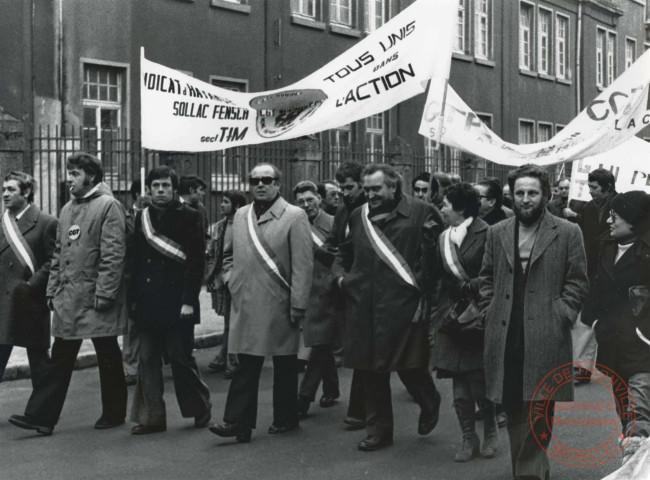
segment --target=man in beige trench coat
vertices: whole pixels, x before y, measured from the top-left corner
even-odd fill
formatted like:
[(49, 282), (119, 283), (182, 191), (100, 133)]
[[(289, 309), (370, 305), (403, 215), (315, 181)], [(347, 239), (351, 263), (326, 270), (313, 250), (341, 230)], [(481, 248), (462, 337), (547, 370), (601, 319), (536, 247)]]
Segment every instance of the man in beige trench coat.
[(304, 318), (312, 285), (313, 260), (311, 231), (307, 215), (303, 210), (286, 202), (279, 194), (282, 173), (271, 164), (259, 164), (250, 173), (249, 180), (254, 202), (238, 209), (233, 222), (233, 260), (228, 285), (232, 298), (229, 346), (231, 353), (238, 354), (239, 364), (230, 386), (224, 416), (224, 423), (210, 428), (213, 433), (223, 437), (236, 437), (239, 442), (249, 442), (256, 423), (259, 379), (265, 356), (272, 356), (274, 365), (273, 403), (274, 417), (269, 434), (284, 433), (298, 426), (298, 380), (297, 359), (300, 321)]
[[(546, 431), (546, 418), (536, 418), (531, 430), (529, 414), (532, 400), (543, 400), (537, 388), (553, 370), (572, 361), (571, 329), (589, 289), (583, 238), (578, 226), (553, 216), (545, 210), (550, 193), (550, 184), (547, 172), (535, 165), (525, 165), (509, 173), (508, 180), (512, 193), (515, 216), (489, 227), (480, 278), (480, 306), (485, 315), (484, 363), (486, 375), (487, 398), (496, 403), (501, 403), (507, 413), (513, 475), (517, 480), (548, 479), (550, 468), (548, 458), (539, 444), (550, 443), (551, 431)], [(565, 402), (573, 400), (573, 382), (569, 381), (549, 398), (547, 413), (552, 416), (555, 401)]]

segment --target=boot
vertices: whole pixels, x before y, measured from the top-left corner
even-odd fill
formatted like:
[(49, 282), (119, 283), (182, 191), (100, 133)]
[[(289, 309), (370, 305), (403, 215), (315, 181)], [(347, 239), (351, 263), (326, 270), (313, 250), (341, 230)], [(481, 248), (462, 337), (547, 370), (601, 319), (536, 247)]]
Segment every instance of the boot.
[(492, 458), (496, 456), (498, 445), (498, 427), (496, 417), (496, 411), (495, 404), (490, 401), (484, 399), (477, 402), (481, 410), (484, 424), (484, 438), (482, 447), (480, 453), (483, 458)]
[(480, 441), (475, 431), (474, 406), (474, 402), (466, 399), (455, 399), (454, 405), (460, 424), (463, 436), (462, 443), (460, 448), (454, 457), (454, 461), (459, 462), (467, 462), (479, 454)]

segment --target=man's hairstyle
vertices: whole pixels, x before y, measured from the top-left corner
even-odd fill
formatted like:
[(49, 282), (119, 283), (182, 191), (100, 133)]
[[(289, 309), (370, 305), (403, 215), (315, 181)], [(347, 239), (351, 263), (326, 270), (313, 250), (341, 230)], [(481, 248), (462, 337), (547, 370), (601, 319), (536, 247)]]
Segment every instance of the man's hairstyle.
[(431, 175), (427, 172), (422, 172), (413, 178), (412, 183), (412, 188), (414, 189), (417, 181), (422, 181), (428, 184), (430, 183), (430, 179)]
[(264, 166), (268, 166), (272, 168), (274, 177), (279, 183), (282, 179), (282, 174), (281, 170), (274, 165), (269, 163), (260, 163), (255, 165), (251, 171), (258, 167)]
[(496, 200), (495, 207), (500, 209), (503, 204), (503, 192), (502, 188), (501, 183), (497, 178), (491, 177), (487, 177), (476, 184), (487, 187), (487, 195), (488, 197)]
[(559, 179), (555, 182), (554, 186), (559, 187), (559, 184), (564, 181), (569, 181), (570, 183), (570, 179), (568, 177), (564, 177), (565, 176), (558, 178)]
[(348, 162), (342, 164), (338, 169), (335, 175), (336, 180), (340, 183), (344, 183), (347, 178), (351, 178), (354, 182), (361, 183), (361, 176), (364, 169), (363, 165), (355, 162)]
[(539, 166), (532, 164), (525, 164), (509, 172), (508, 177), (508, 182), (511, 192), (514, 198), (515, 190), (514, 186), (517, 179), (525, 177), (535, 178), (539, 181), (542, 191), (543, 196), (546, 200), (550, 199), (551, 193), (550, 178), (548, 172)]
[(130, 196), (134, 202), (137, 198), (138, 194), (140, 194), (141, 190), (141, 182), (138, 178), (131, 183), (131, 185), (129, 190), (130, 192)]
[(334, 180), (328, 179), (327, 179), (317, 185), (318, 193), (323, 199), (327, 197), (327, 192), (326, 185), (331, 185), (338, 189), (338, 185), (337, 184)]
[(306, 180), (307, 181), (302, 181), (295, 185), (296, 186), (292, 189), (292, 193), (295, 199), (298, 194), (303, 193), (309, 191), (315, 194), (315, 195), (319, 195), (318, 188), (316, 184), (312, 181)]
[(451, 183), (456, 184), (458, 184), (462, 182), (462, 179), (460, 175), (455, 173), (454, 173), (449, 174), (449, 175)]
[(196, 190), (199, 188), (207, 188), (205, 181), (196, 175), (189, 175), (187, 176), (183, 176), (179, 179), (178, 190), (178, 195), (185, 195), (190, 194), (192, 189)]
[(588, 182), (597, 182), (604, 192), (612, 193), (616, 193), (615, 188), (615, 177), (611, 171), (603, 168), (599, 168), (592, 171), (588, 175)]
[(449, 175), (443, 172), (435, 172), (431, 175), (430, 190), (430, 194), (432, 200), (438, 193), (442, 193), (452, 183)]
[(389, 187), (395, 187), (397, 192), (401, 192), (402, 180), (400, 174), (391, 166), (387, 164), (378, 164), (375, 163), (367, 165), (362, 172), (361, 177), (372, 175), (378, 172), (382, 172), (384, 175), (384, 183)]
[(36, 189), (37, 185), (35, 178), (31, 175), (27, 173), (20, 171), (10, 171), (4, 178), (4, 182), (12, 180), (16, 180), (20, 189), (20, 193), (24, 196), (25, 190), (30, 189), (30, 193), (28, 194), (26, 198), (29, 203), (33, 202)]
[(477, 217), (480, 206), (480, 201), (478, 193), (472, 185), (468, 183), (453, 183), (453, 184), (444, 189), (444, 195), (451, 204), (454, 211), (462, 211), (462, 213), (464, 218)]
[(231, 216), (238, 209), (243, 206), (247, 204), (247, 200), (246, 196), (242, 191), (238, 190), (228, 190), (222, 194), (231, 201), (232, 207), (232, 211)]
[(100, 160), (94, 156), (84, 152), (79, 152), (68, 157), (66, 165), (66, 169), (75, 168), (81, 169), (87, 175), (95, 176), (94, 177), (93, 185), (96, 185), (102, 181), (104, 173)]
[(173, 190), (178, 190), (178, 178), (175, 171), (170, 167), (166, 165), (161, 165), (150, 170), (148, 174), (145, 182), (146, 186), (151, 189), (151, 185), (153, 181), (163, 178), (170, 178), (172, 183)]

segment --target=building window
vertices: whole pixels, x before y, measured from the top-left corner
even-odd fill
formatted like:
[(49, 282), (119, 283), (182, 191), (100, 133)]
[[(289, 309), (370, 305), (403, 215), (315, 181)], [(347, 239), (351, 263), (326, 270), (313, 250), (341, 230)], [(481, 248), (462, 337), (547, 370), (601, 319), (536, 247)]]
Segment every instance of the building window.
[(387, 0), (366, 0), (365, 7), (365, 31), (368, 32), (374, 31), (385, 23), (387, 18), (386, 12), (387, 4)]
[(330, 0), (330, 22), (342, 25), (349, 27), (353, 27), (353, 0)]
[(462, 54), (466, 53), (466, 34), (467, 30), (466, 26), (467, 16), (467, 11), (466, 4), (467, 0), (460, 0), (458, 10), (456, 32), (454, 43), (454, 51)]
[(625, 49), (625, 69), (629, 68), (636, 60), (636, 42), (634, 39), (626, 38)]
[(545, 123), (539, 122), (537, 132), (537, 142), (544, 142), (548, 141), (552, 138), (553, 134), (553, 125)]
[(292, 0), (292, 11), (296, 14), (315, 20), (320, 20), (320, 0)]
[(367, 117), (365, 121), (365, 140), (366, 152), (370, 154), (370, 160), (373, 162), (377, 162), (382, 160), (385, 147), (385, 118), (384, 113), (377, 114)]
[(608, 31), (607, 40), (607, 85), (611, 85), (614, 80), (616, 75), (615, 62), (615, 50), (616, 38), (614, 33)]
[(520, 10), (519, 41), (519, 65), (521, 69), (531, 70), (532, 64), (532, 55), (531, 44), (533, 20), (533, 8), (531, 5), (524, 3), (520, 3)]
[(596, 54), (596, 61), (597, 75), (596, 80), (597, 86), (602, 87), (604, 86), (605, 70), (605, 56), (604, 58), (605, 47), (606, 31), (599, 29), (597, 31)]
[(534, 122), (526, 120), (519, 120), (519, 145), (525, 144), (529, 144), (534, 142)]
[(567, 69), (569, 50), (568, 51), (569, 27), (568, 18), (558, 15), (556, 23), (556, 75), (558, 78), (565, 79), (569, 77)]
[(551, 50), (550, 41), (552, 37), (551, 34), (552, 15), (550, 11), (540, 9), (538, 16), (538, 69), (539, 73), (546, 74), (550, 74), (550, 66)]
[(475, 28), (475, 48), (474, 53), (476, 57), (486, 59), (491, 58), (491, 0), (475, 0), (475, 19), (476, 23)]
[(322, 132), (320, 137), (322, 145), (322, 149), (326, 157), (329, 158), (329, 163), (325, 166), (329, 170), (323, 173), (325, 177), (334, 177), (339, 164), (349, 158), (352, 150), (352, 129), (350, 124)]

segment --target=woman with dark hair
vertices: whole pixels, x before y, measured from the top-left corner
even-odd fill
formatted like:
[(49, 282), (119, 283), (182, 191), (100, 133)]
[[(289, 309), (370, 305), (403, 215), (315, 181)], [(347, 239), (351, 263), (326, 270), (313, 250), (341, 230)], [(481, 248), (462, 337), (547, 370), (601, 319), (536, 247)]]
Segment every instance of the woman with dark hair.
[(462, 443), (453, 460), (466, 463), (479, 453), (480, 442), (475, 430), (474, 403), (478, 403), (484, 422), (484, 441), (480, 453), (484, 458), (495, 457), (498, 443), (498, 430), (495, 413), (495, 405), (486, 399), (486, 387), (483, 363), (483, 335), (482, 322), (477, 307), (479, 292), (479, 273), (485, 248), (488, 225), (478, 217), (480, 202), (477, 191), (468, 183), (453, 184), (445, 189), (442, 204), (442, 214), (448, 227), (439, 237), (436, 266), (437, 277), (433, 281), (431, 324), (434, 339), (432, 353), (432, 364), (439, 378), (451, 378), (453, 382), (454, 405), (462, 431)]
[(220, 207), (221, 213), (223, 218), (211, 228), (211, 239), (208, 251), (208, 264), (206, 280), (207, 289), (212, 295), (212, 306), (216, 313), (224, 316), (224, 328), (222, 346), (216, 357), (207, 367), (216, 372), (224, 372), (224, 378), (231, 379), (237, 363), (235, 356), (228, 355), (228, 340), (231, 298), (228, 288), (228, 283), (232, 260), (230, 256), (224, 256), (224, 251), (232, 252), (232, 248), (228, 248), (232, 243), (232, 224), (236, 210), (248, 203), (245, 194), (237, 189), (224, 192)]

